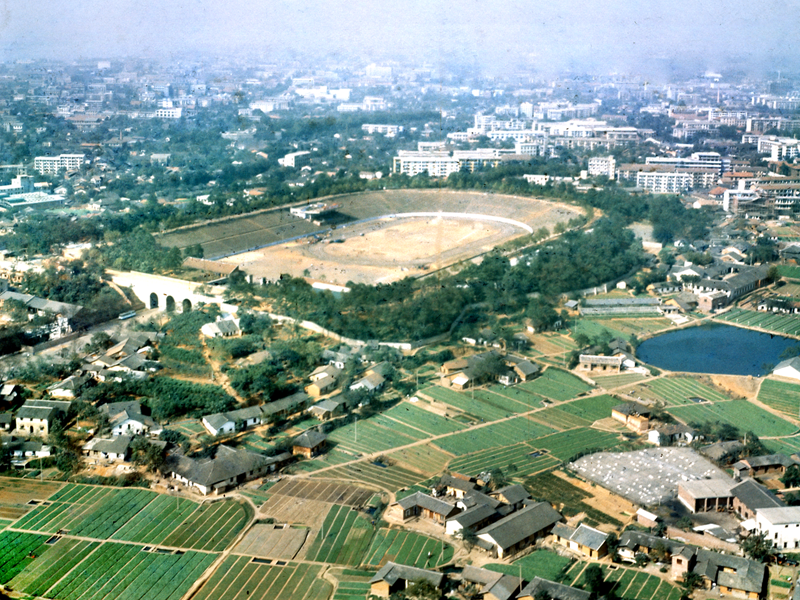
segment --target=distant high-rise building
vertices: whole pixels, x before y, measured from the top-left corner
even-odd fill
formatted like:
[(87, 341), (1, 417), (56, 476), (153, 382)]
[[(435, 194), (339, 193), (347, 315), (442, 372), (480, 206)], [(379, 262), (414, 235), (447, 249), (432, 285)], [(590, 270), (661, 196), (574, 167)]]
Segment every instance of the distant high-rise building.
[(56, 174), (61, 170), (72, 170), (79, 169), (82, 165), (85, 158), (85, 154), (64, 154), (54, 157), (35, 157), (34, 162), (34, 169), (41, 174)]

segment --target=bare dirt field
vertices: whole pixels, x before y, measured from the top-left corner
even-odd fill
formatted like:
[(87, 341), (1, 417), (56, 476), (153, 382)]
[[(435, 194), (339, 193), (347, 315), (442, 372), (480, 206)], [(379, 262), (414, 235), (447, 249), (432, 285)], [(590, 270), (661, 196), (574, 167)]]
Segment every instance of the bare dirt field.
[(252, 528), (235, 548), (235, 552), (247, 555), (261, 557), (294, 559), (307, 538), (309, 530), (304, 528), (284, 527), (283, 525), (257, 524)]
[[(580, 215), (581, 211), (574, 206), (536, 199), (487, 193), (432, 190), (390, 190), (333, 197), (332, 201), (341, 205), (338, 225), (318, 225), (290, 215), (286, 209), (241, 216), (219, 222), (194, 226), (165, 234), (158, 239), (162, 245), (182, 247), (199, 242), (208, 257), (239, 265), (242, 270), (256, 277), (274, 280), (284, 273), (341, 285), (351, 281), (359, 283), (391, 282), (426, 269), (447, 265), (475, 256), (505, 242), (528, 233), (524, 226), (487, 220), (487, 216), (513, 220), (534, 230), (544, 227), (552, 231), (555, 225)], [(462, 217), (424, 217), (383, 219), (379, 217), (421, 212), (457, 213)], [(321, 241), (309, 244), (310, 237), (296, 238), (315, 233)], [(353, 224), (364, 219), (375, 220)]]
[(327, 502), (280, 495), (273, 495), (258, 509), (261, 515), (272, 518), (281, 523), (298, 524), (304, 524), (316, 529), (320, 528), (332, 504)]
[(54, 482), (42, 482), (34, 480), (25, 480), (17, 478), (0, 478), (0, 518), (16, 519), (22, 516), (34, 508), (35, 504), (27, 504), (32, 500), (45, 500), (61, 488), (63, 484)]
[(284, 479), (269, 490), (271, 495), (280, 495), (357, 507), (363, 506), (375, 492), (351, 485), (329, 482), (323, 482), (295, 479)]

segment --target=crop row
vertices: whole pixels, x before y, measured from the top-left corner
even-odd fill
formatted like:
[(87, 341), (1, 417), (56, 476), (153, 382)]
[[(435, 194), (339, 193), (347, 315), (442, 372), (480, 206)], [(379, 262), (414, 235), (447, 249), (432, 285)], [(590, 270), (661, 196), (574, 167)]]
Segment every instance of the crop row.
[(25, 533), (3, 531), (0, 535), (0, 584), (4, 584), (12, 579), (26, 567), (28, 563), (34, 560), (33, 556), (37, 556), (48, 548), (42, 544), (47, 540), (47, 536)]

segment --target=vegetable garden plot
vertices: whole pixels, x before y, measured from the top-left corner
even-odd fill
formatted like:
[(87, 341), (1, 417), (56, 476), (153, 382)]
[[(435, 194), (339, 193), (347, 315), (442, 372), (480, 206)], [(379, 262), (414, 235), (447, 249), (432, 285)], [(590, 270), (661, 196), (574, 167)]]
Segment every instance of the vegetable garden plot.
[(760, 437), (771, 437), (792, 435), (798, 431), (798, 427), (744, 400), (730, 400), (732, 401), (706, 405), (673, 407), (668, 409), (669, 413), (687, 423), (694, 422), (720, 421), (729, 423), (743, 432), (751, 431)]
[(402, 530), (382, 528), (376, 533), (363, 564), (372, 567), (380, 567), (389, 561), (421, 568), (434, 568), (452, 560), (454, 550), (451, 546), (433, 538), (412, 532)]
[(768, 406), (782, 413), (795, 418), (800, 417), (800, 385), (771, 379), (765, 379), (761, 385), (758, 396), (758, 400)]
[(73, 568), (82, 561), (92, 552), (100, 546), (100, 542), (91, 542), (74, 539), (63, 538), (47, 550), (45, 559), (35, 561), (27, 568), (13, 579), (9, 585), (12, 589), (36, 596), (41, 596)]
[(245, 505), (235, 501), (228, 500), (199, 506), (182, 524), (168, 535), (162, 543), (167, 546), (210, 551), (220, 551), (225, 549), (246, 525), (250, 517)]
[(38, 557), (49, 548), (44, 545), (49, 536), (26, 533), (3, 531), (0, 535), (0, 584), (6, 584), (31, 563), (35, 560), (34, 556)]
[(480, 450), (501, 446), (511, 441), (521, 441), (534, 439), (553, 431), (551, 428), (524, 416), (458, 433), (434, 441), (435, 445), (452, 454), (458, 456)]
[(355, 566), (359, 565), (372, 536), (374, 529), (370, 521), (357, 511), (347, 506), (333, 505), (326, 516), (323, 526), (306, 555), (306, 560), (343, 564)]
[(589, 427), (593, 422), (586, 419), (564, 411), (561, 406), (544, 409), (531, 414), (530, 418), (554, 428), (561, 430), (572, 429), (576, 427)]
[(403, 466), (415, 469), (426, 474), (432, 475), (442, 471), (445, 465), (451, 456), (430, 444), (424, 444), (386, 454), (390, 460)]
[(386, 416), (432, 435), (439, 435), (456, 431), (464, 428), (463, 424), (453, 420), (428, 411), (410, 402), (403, 402), (383, 413)]
[(392, 431), (376, 424), (370, 419), (365, 419), (357, 422), (350, 423), (336, 429), (328, 434), (328, 440), (334, 442), (343, 449), (356, 454), (361, 453), (370, 453), (382, 451), (412, 443), (419, 440), (402, 433)]
[(550, 551), (538, 550), (514, 562), (513, 565), (501, 564), (485, 564), (486, 569), (519, 577), (520, 565), (522, 569), (522, 576), (527, 582), (536, 577), (556, 581), (562, 572), (566, 570), (572, 563), (572, 559), (567, 558)]
[(407, 487), (428, 477), (424, 474), (394, 465), (382, 467), (366, 461), (362, 461), (326, 471), (318, 475), (312, 473), (311, 477), (323, 477), (327, 479), (338, 479), (358, 481), (392, 491), (396, 491), (403, 487)]
[(591, 386), (579, 378), (563, 370), (552, 367), (550, 367), (539, 377), (529, 382), (522, 383), (517, 386), (522, 389), (557, 401), (564, 401), (575, 397), (592, 389)]
[(577, 428), (572, 430), (556, 433), (541, 437), (532, 442), (538, 447), (549, 450), (552, 455), (562, 461), (569, 461), (578, 454), (593, 449), (602, 450), (615, 447), (621, 442), (618, 434), (587, 428)]
[(446, 388), (438, 386), (431, 386), (418, 392), (419, 395), (425, 396), (453, 407), (470, 415), (476, 419), (491, 421), (509, 417), (514, 411), (483, 402), (479, 398), (473, 398), (471, 391), (459, 392)]
[(611, 416), (611, 409), (621, 403), (620, 399), (607, 395), (601, 395), (579, 399), (559, 405), (558, 409), (576, 416), (591, 422), (606, 418)]
[(476, 476), (482, 472), (496, 468), (500, 468), (507, 477), (519, 477), (528, 476), (545, 471), (560, 465), (561, 461), (548, 453), (536, 449), (533, 442), (523, 442), (516, 444), (482, 451), (458, 457), (451, 462), (448, 467), (450, 471), (472, 476)]
[(161, 495), (137, 514), (112, 536), (113, 539), (124, 540), (149, 544), (162, 544), (165, 538), (179, 526), (198, 508), (198, 503), (181, 498)]
[(242, 600), (256, 598), (273, 598), (283, 600), (323, 600), (330, 595), (331, 585), (320, 578), (323, 567), (317, 565), (290, 563), (281, 566), (273, 564), (253, 563), (249, 557), (233, 556), (226, 558), (195, 596), (195, 600)]

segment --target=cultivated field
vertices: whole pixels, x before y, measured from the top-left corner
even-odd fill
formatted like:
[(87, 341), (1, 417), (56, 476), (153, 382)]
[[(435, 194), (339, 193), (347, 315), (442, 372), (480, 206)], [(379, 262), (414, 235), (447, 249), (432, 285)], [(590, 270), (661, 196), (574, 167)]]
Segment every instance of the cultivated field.
[(374, 529), (370, 520), (363, 514), (350, 507), (338, 505), (332, 505), (324, 521), (322, 528), (317, 534), (312, 544), (305, 554), (307, 560), (356, 566), (360, 564), (366, 548), (370, 542)]
[(377, 568), (389, 561), (424, 568), (433, 568), (446, 563), (452, 559), (454, 551), (453, 547), (440, 541), (414, 532), (382, 528), (375, 534), (363, 565)]
[(709, 384), (703, 383), (692, 377), (678, 376), (676, 377), (663, 377), (633, 386), (632, 391), (629, 392), (631, 396), (661, 403), (667, 406), (695, 405), (699, 402), (719, 402), (731, 399), (717, 388)]
[(63, 484), (52, 482), (42, 482), (35, 480), (25, 480), (17, 478), (0, 478), (0, 518), (14, 520), (22, 516), (34, 508), (35, 504), (30, 504), (31, 501), (43, 501), (59, 490)]
[(461, 456), (453, 460), (448, 467), (450, 471), (472, 476), (477, 476), (482, 472), (497, 468), (501, 469), (506, 476), (515, 478), (528, 476), (548, 470), (561, 464), (560, 460), (547, 453), (537, 449), (534, 442), (523, 442), (515, 444), (481, 451)]
[(668, 412), (685, 423), (696, 422), (727, 422), (743, 432), (751, 431), (760, 437), (788, 436), (798, 432), (798, 427), (756, 406), (745, 400), (733, 400), (728, 402), (721, 402), (713, 404), (697, 404), (693, 406), (684, 406), (668, 408)]
[(793, 336), (800, 336), (800, 316), (794, 315), (770, 314), (770, 313), (739, 309), (737, 308), (729, 311), (719, 316), (717, 320), (758, 328), (767, 331)]
[(360, 487), (344, 484), (329, 482), (306, 481), (293, 479), (284, 479), (270, 488), (269, 492), (273, 495), (277, 494), (294, 497), (356, 507), (360, 507), (366, 504), (374, 492)]
[(227, 557), (219, 567), (193, 598), (197, 600), (237, 600), (271, 598), (286, 600), (327, 600), (332, 590), (332, 586), (320, 577), (324, 567), (320, 565), (300, 564), (289, 562), (232, 555)]
[(328, 574), (337, 580), (338, 584), (332, 600), (365, 600), (370, 590), (369, 580), (373, 577), (374, 573), (369, 571), (362, 571), (351, 569), (331, 569)]
[[(182, 248), (197, 243), (203, 245), (205, 257), (229, 257), (224, 260), (238, 265), (248, 273), (274, 281), (282, 272), (300, 276), (306, 271), (311, 278), (344, 284), (348, 281), (370, 283), (400, 279), (424, 267), (448, 265), (486, 251), (497, 245), (526, 233), (524, 229), (514, 225), (475, 219), (427, 217), (373, 220), (353, 225), (341, 225), (334, 229), (328, 225), (318, 226), (293, 216), (285, 209), (240, 216), (223, 221), (179, 230), (162, 236), (159, 241), (164, 245)], [(546, 227), (552, 231), (555, 225), (580, 215), (580, 211), (574, 207), (542, 200), (491, 194), (434, 190), (389, 190), (335, 197), (333, 201), (341, 205), (339, 212), (345, 223), (409, 212), (438, 212), (495, 216), (510, 218), (536, 228)], [(295, 241), (288, 241), (315, 232), (327, 239), (310, 245), (305, 238)], [(334, 244), (328, 242), (333, 239), (345, 241)]]
[(295, 527), (267, 524), (255, 524), (247, 533), (234, 549), (235, 553), (261, 557), (267, 557), (287, 559), (294, 559), (304, 544), (310, 530), (303, 527)]
[(551, 428), (522, 416), (463, 432), (458, 433), (436, 440), (435, 445), (454, 455), (459, 456), (480, 450), (502, 446), (510, 440), (532, 440), (553, 431)]
[(772, 379), (765, 379), (762, 383), (757, 397), (760, 402), (782, 413), (795, 418), (800, 417), (800, 385)]
[(348, 480), (362, 483), (391, 491), (396, 491), (427, 478), (428, 477), (416, 471), (409, 470), (398, 465), (383, 465), (367, 462), (360, 462), (329, 470), (319, 474), (312, 474), (311, 477), (321, 477), (333, 479)]

